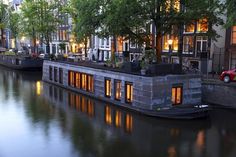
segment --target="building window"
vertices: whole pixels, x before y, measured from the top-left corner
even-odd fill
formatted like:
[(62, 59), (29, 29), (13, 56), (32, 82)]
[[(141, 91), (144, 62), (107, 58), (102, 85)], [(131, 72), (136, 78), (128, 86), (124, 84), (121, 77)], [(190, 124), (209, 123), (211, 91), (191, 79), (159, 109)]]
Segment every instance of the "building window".
[(233, 26), (232, 28), (232, 32), (231, 37), (232, 35), (231, 40), (231, 44), (236, 44), (236, 26)]
[(121, 98), (121, 81), (119, 80), (115, 80), (115, 84), (113, 85), (115, 85), (114, 90), (115, 88), (115, 98), (116, 100), (120, 100)]
[[(168, 40), (170, 37), (170, 35), (164, 35), (163, 40), (163, 50), (169, 51), (169, 47)], [(172, 46), (172, 50), (177, 51), (178, 49), (178, 37), (171, 37), (171, 38), (173, 41)]]
[(58, 81), (57, 76), (57, 69), (58, 68), (54, 67), (54, 81), (57, 82)]
[(81, 77), (80, 73), (77, 72), (75, 75), (75, 87), (79, 89), (81, 88), (81, 81), (80, 77)]
[(194, 33), (195, 25), (192, 23), (185, 25), (185, 33)]
[(208, 30), (208, 22), (206, 18), (202, 19), (201, 19), (197, 21), (197, 31), (200, 32), (207, 32)]
[(127, 103), (132, 103), (133, 99), (133, 84), (131, 83), (126, 82), (125, 85), (125, 99)]
[(69, 83), (68, 81), (69, 85), (70, 86), (74, 87), (75, 85), (75, 73), (73, 71), (69, 71)]
[(194, 45), (193, 42), (194, 44), (193, 40), (193, 36), (184, 36), (183, 39), (183, 54), (193, 54), (193, 47)]
[(122, 115), (121, 111), (118, 111), (118, 109), (115, 113), (115, 126), (117, 127), (121, 127)]
[(59, 83), (63, 84), (63, 69), (61, 68), (59, 68)]
[(84, 74), (81, 74), (82, 88), (83, 90), (87, 90), (87, 75), (83, 73)]
[(182, 85), (176, 85), (178, 86), (173, 86), (172, 89), (172, 104), (174, 105), (178, 105), (182, 103), (182, 97), (183, 89)]
[(131, 114), (126, 114), (125, 119), (125, 131), (129, 133), (131, 133), (133, 129), (133, 118)]
[(92, 75), (88, 75), (87, 77), (88, 85), (87, 90), (90, 92), (94, 92), (94, 80)]
[(196, 50), (198, 53), (201, 52), (207, 52), (207, 37), (205, 36), (198, 36), (196, 39)]
[(49, 66), (49, 79), (52, 80), (52, 66)]
[(105, 81), (105, 96), (107, 97), (111, 97), (111, 80), (106, 78)]
[(112, 123), (112, 111), (111, 107), (107, 105), (106, 107), (105, 105), (105, 123), (111, 125)]
[(169, 12), (171, 7), (172, 8), (173, 8), (174, 11), (179, 12), (180, 10), (180, 0), (173, 0), (175, 1), (171, 0), (166, 0), (166, 11)]

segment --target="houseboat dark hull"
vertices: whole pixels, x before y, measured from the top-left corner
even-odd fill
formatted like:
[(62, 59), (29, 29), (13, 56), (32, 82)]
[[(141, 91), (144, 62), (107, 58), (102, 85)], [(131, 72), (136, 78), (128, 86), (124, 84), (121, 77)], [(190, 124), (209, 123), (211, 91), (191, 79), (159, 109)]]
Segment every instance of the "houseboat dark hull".
[(50, 83), (90, 96), (116, 106), (122, 107), (150, 116), (174, 119), (194, 119), (207, 117), (209, 109), (208, 106), (196, 106), (201, 104), (201, 75), (171, 75), (147, 77), (147, 76), (129, 74), (110, 70), (96, 68), (88, 66), (72, 64), (65, 62), (44, 60), (43, 69), (43, 80)]
[(12, 56), (1, 55), (0, 58), (0, 65), (17, 70), (33, 71), (34, 70), (42, 70), (43, 62), (43, 60), (39, 58), (26, 57), (22, 57)]

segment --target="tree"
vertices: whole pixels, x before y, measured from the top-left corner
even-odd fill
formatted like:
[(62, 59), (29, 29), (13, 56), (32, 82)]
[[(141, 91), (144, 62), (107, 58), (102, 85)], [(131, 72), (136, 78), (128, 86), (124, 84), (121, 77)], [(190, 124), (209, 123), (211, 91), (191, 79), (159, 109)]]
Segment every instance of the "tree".
[(6, 46), (4, 44), (4, 28), (6, 27), (7, 19), (7, 5), (4, 4), (3, 1), (0, 1), (0, 25), (1, 39), (0, 44), (2, 47)]
[(9, 8), (8, 13), (9, 18), (7, 27), (9, 28), (11, 32), (11, 36), (15, 39), (15, 46), (17, 46), (17, 39), (19, 34), (20, 28), (19, 26), (20, 22), (20, 15), (17, 13), (12, 11), (14, 10), (10, 9)]
[(226, 4), (225, 7), (226, 5), (227, 14), (227, 18), (226, 25), (225, 23), (226, 28), (228, 28), (232, 26), (236, 25), (236, 10), (235, 12), (236, 8), (236, 1), (234, 0), (226, 0)]

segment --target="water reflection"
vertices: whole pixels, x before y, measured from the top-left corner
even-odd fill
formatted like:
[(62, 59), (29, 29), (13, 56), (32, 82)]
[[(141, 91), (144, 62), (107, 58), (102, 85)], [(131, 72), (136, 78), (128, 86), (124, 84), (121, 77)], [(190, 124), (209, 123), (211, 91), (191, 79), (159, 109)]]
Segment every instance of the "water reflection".
[[(151, 156), (176, 157), (226, 157), (235, 156), (236, 148), (236, 126), (233, 122), (236, 117), (235, 111), (217, 110), (211, 113), (211, 117), (207, 119), (191, 121), (177, 121), (147, 117), (129, 111), (91, 98), (83, 95), (66, 90), (50, 84), (41, 82), (40, 80), (41, 76), (36, 74), (16, 72), (0, 68), (0, 97), (2, 101), (0, 105), (0, 122), (1, 126), (0, 133), (0, 156), (8, 157), (17, 156), (24, 151), (23, 156), (71, 156), (69, 157), (78, 156), (118, 157), (123, 156), (136, 157)], [(13, 146), (11, 141), (16, 141)]]

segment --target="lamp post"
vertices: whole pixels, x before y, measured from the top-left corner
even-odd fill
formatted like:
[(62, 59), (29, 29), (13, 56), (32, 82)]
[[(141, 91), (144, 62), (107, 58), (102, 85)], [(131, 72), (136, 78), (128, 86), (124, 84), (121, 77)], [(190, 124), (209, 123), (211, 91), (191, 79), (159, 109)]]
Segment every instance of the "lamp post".
[(168, 53), (169, 59), (169, 63), (171, 63), (171, 59), (172, 49), (173, 40), (172, 39), (168, 39), (169, 51), (169, 55)]

